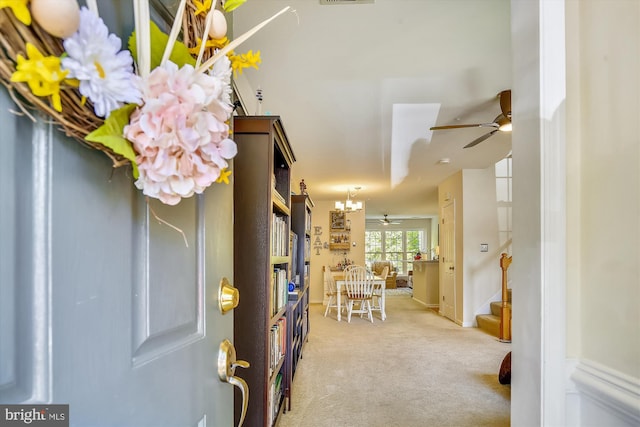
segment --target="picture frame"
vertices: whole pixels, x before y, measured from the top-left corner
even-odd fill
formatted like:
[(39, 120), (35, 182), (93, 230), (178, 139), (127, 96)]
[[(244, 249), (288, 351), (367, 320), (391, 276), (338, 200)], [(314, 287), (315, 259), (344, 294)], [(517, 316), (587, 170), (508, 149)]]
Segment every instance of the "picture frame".
[(334, 210), (336, 211), (330, 211), (330, 231), (341, 231), (345, 230), (345, 211), (340, 211)]
[(330, 250), (350, 250), (351, 242), (350, 233), (345, 231), (331, 231), (330, 234), (329, 244)]

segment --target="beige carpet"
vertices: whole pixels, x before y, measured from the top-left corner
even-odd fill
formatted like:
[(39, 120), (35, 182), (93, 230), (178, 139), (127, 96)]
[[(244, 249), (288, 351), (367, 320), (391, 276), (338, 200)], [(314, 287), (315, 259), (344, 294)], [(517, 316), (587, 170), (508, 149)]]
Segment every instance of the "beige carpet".
[(365, 319), (354, 317), (350, 323), (336, 321), (335, 311), (324, 319), (322, 305), (312, 305), (310, 314), (311, 332), (294, 380), (290, 412), (280, 415), (277, 427), (360, 427), (489, 426), (494, 427), (509, 426), (510, 406), (510, 386), (499, 385), (497, 376), (502, 359), (511, 349), (510, 344), (505, 344), (476, 328), (463, 328), (418, 304), (405, 294), (387, 297), (387, 320), (383, 322), (377, 316), (372, 324)]

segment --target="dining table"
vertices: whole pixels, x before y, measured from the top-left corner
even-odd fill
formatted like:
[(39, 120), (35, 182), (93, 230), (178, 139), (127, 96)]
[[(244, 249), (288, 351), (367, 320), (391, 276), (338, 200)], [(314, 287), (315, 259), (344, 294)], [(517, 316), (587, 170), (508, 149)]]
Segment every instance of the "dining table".
[[(380, 286), (381, 290), (380, 305), (381, 318), (383, 321), (386, 319), (385, 302), (386, 300), (385, 295), (386, 281), (384, 277), (374, 275), (372, 280), (374, 284)], [(341, 305), (342, 289), (345, 285), (345, 278), (343, 274), (333, 275), (336, 285), (336, 289), (337, 293), (336, 297), (337, 301), (336, 300), (337, 308), (342, 306)], [(337, 320), (341, 322), (341, 310), (338, 308), (337, 312)]]

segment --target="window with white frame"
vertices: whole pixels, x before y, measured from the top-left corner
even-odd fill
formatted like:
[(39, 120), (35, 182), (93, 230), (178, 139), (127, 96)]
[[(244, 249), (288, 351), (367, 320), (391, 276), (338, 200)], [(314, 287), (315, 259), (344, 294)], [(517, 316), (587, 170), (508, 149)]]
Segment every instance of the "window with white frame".
[(512, 158), (509, 156), (496, 163), (495, 168), (497, 205), (499, 240), (500, 247), (510, 248), (512, 236)]
[(426, 237), (424, 230), (398, 229), (392, 230), (365, 230), (365, 260), (368, 265), (375, 261), (391, 261), (399, 276), (400, 275), (406, 275), (412, 268), (412, 262), (415, 255), (425, 247)]

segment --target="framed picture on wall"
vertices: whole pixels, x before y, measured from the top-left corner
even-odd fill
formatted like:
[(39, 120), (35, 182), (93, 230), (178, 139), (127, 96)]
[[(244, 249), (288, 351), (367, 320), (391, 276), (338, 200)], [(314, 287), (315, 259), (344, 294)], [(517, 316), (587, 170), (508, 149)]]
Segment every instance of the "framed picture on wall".
[(330, 211), (330, 231), (341, 231), (345, 229), (345, 211)]
[(344, 232), (336, 231), (331, 231), (330, 234), (330, 242), (329, 244), (330, 250), (350, 250), (351, 243), (350, 238), (350, 233), (343, 231)]

